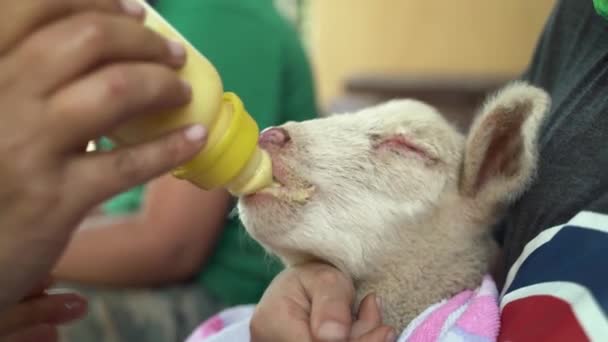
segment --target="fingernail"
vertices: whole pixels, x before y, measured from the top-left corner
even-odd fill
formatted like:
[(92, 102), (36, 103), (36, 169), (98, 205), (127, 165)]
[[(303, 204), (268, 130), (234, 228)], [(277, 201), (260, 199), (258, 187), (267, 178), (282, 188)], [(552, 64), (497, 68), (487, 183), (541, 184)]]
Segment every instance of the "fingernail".
[(318, 337), (323, 340), (328, 341), (343, 340), (348, 338), (348, 331), (346, 326), (337, 322), (326, 322), (321, 325), (318, 331)]
[(79, 301), (74, 301), (72, 302), (68, 302), (64, 304), (65, 308), (68, 310), (77, 310), (83, 307), (83, 303)]
[(51, 295), (66, 294), (74, 294), (82, 296), (82, 294), (77, 291), (73, 289), (63, 288), (52, 288), (46, 290), (47, 294)]
[(395, 342), (397, 338), (396, 334), (394, 330), (391, 330), (387, 336), (385, 340), (387, 342)]
[(134, 0), (121, 0), (121, 5), (124, 11), (128, 14), (133, 16), (140, 17), (144, 15), (145, 11), (144, 7), (140, 4)]
[(180, 42), (172, 40), (167, 40), (167, 43), (169, 51), (172, 56), (177, 61), (182, 62), (185, 60), (186, 54), (186, 50), (183, 44)]
[(206, 138), (207, 134), (207, 130), (201, 125), (196, 124), (198, 125), (189, 126), (185, 131), (185, 136), (188, 141), (194, 142), (198, 142), (202, 141)]

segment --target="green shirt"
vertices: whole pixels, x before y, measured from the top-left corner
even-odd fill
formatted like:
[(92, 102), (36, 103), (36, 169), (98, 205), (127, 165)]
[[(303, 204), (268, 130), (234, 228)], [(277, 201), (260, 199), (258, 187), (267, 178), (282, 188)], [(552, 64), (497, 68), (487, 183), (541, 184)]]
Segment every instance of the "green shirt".
[[(261, 128), (277, 125), (289, 121), (299, 121), (314, 118), (317, 112), (316, 107), (312, 74), (308, 60), (295, 30), (278, 13), (270, 0), (159, 0), (155, 4), (156, 9), (214, 64), (221, 76), (226, 90), (236, 92), (244, 102), (249, 112), (256, 120)], [(226, 225), (213, 254), (203, 267), (197, 279), (206, 290), (227, 305), (257, 302), (271, 280), (282, 267), (274, 258), (269, 257), (259, 245), (250, 239), (235, 216), (231, 215), (227, 219)], [(127, 206), (132, 207), (136, 197), (140, 202), (144, 189), (135, 188), (129, 195), (123, 194), (107, 204), (106, 209), (110, 208), (115, 212)]]
[(608, 0), (593, 0), (593, 2), (596, 12), (606, 19), (608, 19)]

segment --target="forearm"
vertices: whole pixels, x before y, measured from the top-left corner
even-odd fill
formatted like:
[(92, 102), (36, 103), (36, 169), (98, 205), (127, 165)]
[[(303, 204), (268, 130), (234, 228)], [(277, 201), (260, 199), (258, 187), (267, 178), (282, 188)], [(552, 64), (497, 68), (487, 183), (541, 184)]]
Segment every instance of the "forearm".
[(169, 243), (161, 245), (146, 238), (145, 228), (136, 218), (114, 220), (111, 227), (86, 227), (75, 234), (69, 246), (55, 268), (54, 275), (61, 280), (88, 284), (110, 286), (152, 286), (175, 281), (183, 276), (180, 257), (180, 246), (173, 247)]
[(138, 215), (123, 218), (101, 217), (90, 218), (74, 236), (67, 249), (54, 270), (58, 279), (89, 284), (124, 287), (129, 286), (145, 287), (168, 284), (192, 277), (200, 268), (211, 253), (224, 225), (226, 213), (230, 203), (228, 194), (224, 190), (203, 191), (186, 182), (176, 180), (171, 176), (163, 176), (148, 185), (146, 198)]

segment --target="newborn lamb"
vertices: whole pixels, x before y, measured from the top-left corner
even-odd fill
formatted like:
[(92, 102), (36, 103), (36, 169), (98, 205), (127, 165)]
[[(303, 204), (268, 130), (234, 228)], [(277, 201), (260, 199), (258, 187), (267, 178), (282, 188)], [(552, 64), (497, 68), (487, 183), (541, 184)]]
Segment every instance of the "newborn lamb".
[(537, 138), (540, 125), (550, 102), (547, 93), (523, 83), (515, 83), (501, 90), (485, 104), (466, 137), (453, 128), (432, 106), (413, 100), (393, 101), (355, 113), (285, 125), (267, 130), (260, 136), (260, 144), (272, 157), (275, 185), (239, 200), (239, 211), (247, 231), (266, 248), (280, 257), (287, 266), (320, 260), (331, 264), (354, 278), (358, 300), (373, 291), (383, 298), (384, 322), (400, 330), (428, 306), (465, 289), (478, 287), (496, 251), (491, 235), (491, 227), (498, 219), (502, 209), (524, 191), (534, 175), (537, 153)]

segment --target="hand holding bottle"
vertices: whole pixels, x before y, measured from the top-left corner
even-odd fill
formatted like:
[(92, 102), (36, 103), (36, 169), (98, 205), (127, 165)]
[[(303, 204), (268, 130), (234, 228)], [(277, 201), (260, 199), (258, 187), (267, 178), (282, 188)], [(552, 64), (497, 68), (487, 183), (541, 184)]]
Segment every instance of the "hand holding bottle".
[(0, 309), (19, 301), (31, 287), (46, 276), (67, 243), (73, 230), (88, 210), (96, 204), (113, 195), (168, 171), (193, 157), (202, 147), (206, 138), (205, 129), (199, 125), (183, 128), (154, 140), (106, 153), (84, 153), (87, 142), (111, 131), (125, 121), (161, 110), (183, 106), (191, 100), (190, 87), (180, 80), (176, 72), (185, 62), (185, 52), (180, 44), (169, 41), (142, 25), (144, 15), (142, 7), (130, 1), (108, 0), (20, 0), (0, 2), (0, 158), (1, 162), (0, 211), (0, 280)]

